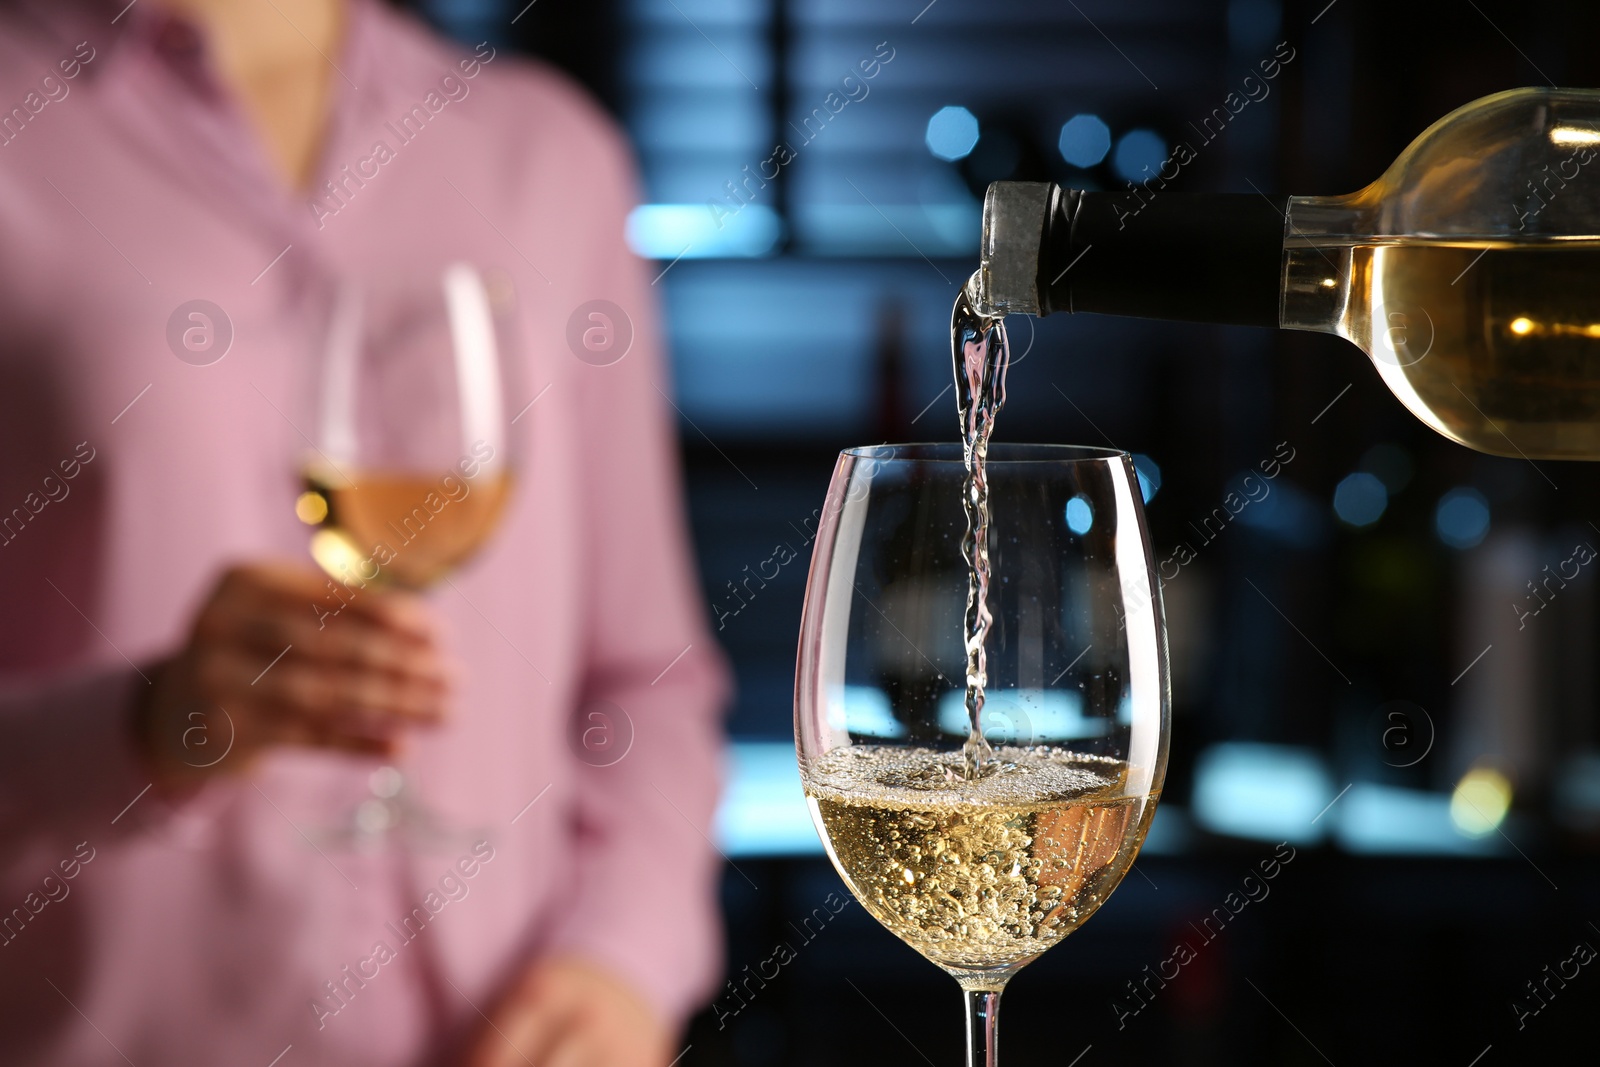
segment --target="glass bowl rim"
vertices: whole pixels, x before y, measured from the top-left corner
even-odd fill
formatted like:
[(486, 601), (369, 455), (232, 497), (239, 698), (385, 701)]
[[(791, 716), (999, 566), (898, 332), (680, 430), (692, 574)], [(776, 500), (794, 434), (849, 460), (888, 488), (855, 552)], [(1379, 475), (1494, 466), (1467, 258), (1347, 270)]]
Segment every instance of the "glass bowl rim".
[[(987, 463), (998, 466), (1008, 466), (1026, 464), (1057, 464), (1092, 463), (1131, 459), (1131, 453), (1111, 447), (1045, 443), (1025, 443), (997, 442), (989, 445)], [(963, 446), (956, 442), (911, 442), (911, 443), (859, 446), (843, 449), (839, 456), (882, 464), (954, 464), (964, 466)]]

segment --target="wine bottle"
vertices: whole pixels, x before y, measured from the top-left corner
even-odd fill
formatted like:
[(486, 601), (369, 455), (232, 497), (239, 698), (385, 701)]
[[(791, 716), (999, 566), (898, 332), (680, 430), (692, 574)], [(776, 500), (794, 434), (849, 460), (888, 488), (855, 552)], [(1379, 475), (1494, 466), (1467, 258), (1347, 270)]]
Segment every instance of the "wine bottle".
[(1159, 177), (1123, 192), (1080, 191), (1043, 183), (994, 183), (986, 197), (977, 303), (986, 313), (1043, 315), (1071, 311), (1302, 330), (1340, 335), (1365, 351), (1391, 390), (1413, 414), (1442, 434), (1481, 452), (1525, 458), (1600, 459), (1600, 164), (1600, 91), (1526, 88), (1494, 94), (1459, 108), (1424, 131), (1374, 183), (1351, 195), (1325, 197), (1182, 193)]

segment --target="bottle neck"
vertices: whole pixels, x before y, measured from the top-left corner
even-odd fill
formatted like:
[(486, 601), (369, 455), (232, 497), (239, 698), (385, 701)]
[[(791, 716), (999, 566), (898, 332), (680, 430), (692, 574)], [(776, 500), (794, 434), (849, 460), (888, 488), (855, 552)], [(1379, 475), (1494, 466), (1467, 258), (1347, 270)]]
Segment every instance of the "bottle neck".
[(1038, 256), (1037, 290), (1040, 315), (1064, 310), (1199, 322), (1274, 327), (1281, 325), (1287, 200), (1254, 194), (1184, 194), (1146, 188), (1128, 194), (1066, 190), (1051, 199)]
[(1352, 337), (1350, 317), (1359, 310), (1351, 302), (1353, 276), (1352, 249), (1359, 235), (1376, 232), (1378, 228), (1373, 201), (1364, 192), (1346, 196), (1322, 197), (1290, 197), (1287, 204), (1283, 265), (1281, 328)]
[(1129, 193), (1089, 192), (1042, 183), (991, 184), (986, 200), (977, 306), (1000, 313), (1085, 312), (1310, 331), (1353, 337), (1351, 316), (1361, 310), (1352, 301), (1352, 248), (1367, 235), (1381, 232), (1382, 198), (1370, 188), (1348, 196), (1272, 198), (1259, 194), (1187, 194), (1146, 187)]

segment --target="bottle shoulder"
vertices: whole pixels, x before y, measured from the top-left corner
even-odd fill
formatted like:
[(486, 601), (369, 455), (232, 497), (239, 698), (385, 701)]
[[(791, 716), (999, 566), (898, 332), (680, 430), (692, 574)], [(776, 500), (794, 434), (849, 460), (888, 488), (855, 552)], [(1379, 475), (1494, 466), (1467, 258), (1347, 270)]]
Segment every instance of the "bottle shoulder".
[(1521, 88), (1481, 98), (1454, 110), (1424, 130), (1374, 183), (1347, 197), (1300, 197), (1290, 202), (1293, 231), (1310, 238), (1393, 239), (1411, 238), (1474, 241), (1600, 240), (1600, 182), (1582, 182), (1590, 170), (1600, 170), (1600, 91), (1584, 89)]

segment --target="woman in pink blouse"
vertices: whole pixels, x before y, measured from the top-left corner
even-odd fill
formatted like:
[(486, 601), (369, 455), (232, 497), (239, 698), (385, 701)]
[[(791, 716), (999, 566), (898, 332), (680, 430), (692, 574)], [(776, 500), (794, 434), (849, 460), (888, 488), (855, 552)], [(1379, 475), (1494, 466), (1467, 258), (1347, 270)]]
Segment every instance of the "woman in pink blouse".
[[(484, 47), (457, 50), (373, 0), (0, 0), (0, 864), (0, 1062), (14, 1064), (398, 1065), (664, 1067), (680, 1054), (676, 1029), (708, 992), (720, 965), (711, 830), (724, 673), (693, 590), (649, 276), (622, 243), (634, 176), (620, 135), (589, 101), (554, 74)], [(293, 512), (301, 437), (287, 413), (310, 352), (308, 318), (334, 280), (465, 259), (506, 269), (518, 290), (529, 396), (543, 399), (518, 422), (519, 490), (492, 541), (442, 589), (421, 597), (366, 591), (323, 630), (308, 603), (327, 596)], [(479, 839), (447, 850), (322, 848), (311, 833), (359, 803), (381, 758), (397, 758), (428, 803)], [(628, 356), (606, 367), (579, 360), (565, 343), (568, 317), (594, 299), (620, 305), (635, 328)], [(226, 357), (203, 366), (176, 357), (166, 335), (174, 309), (199, 298), (223, 308), (234, 334)], [(570, 740), (575, 708), (598, 699), (623, 709), (633, 747), (610, 767), (578, 759)], [(224, 706), (237, 732), (229, 756), (202, 770), (184, 755), (189, 709)], [(423, 118), (401, 139), (391, 125), (421, 106)]]

